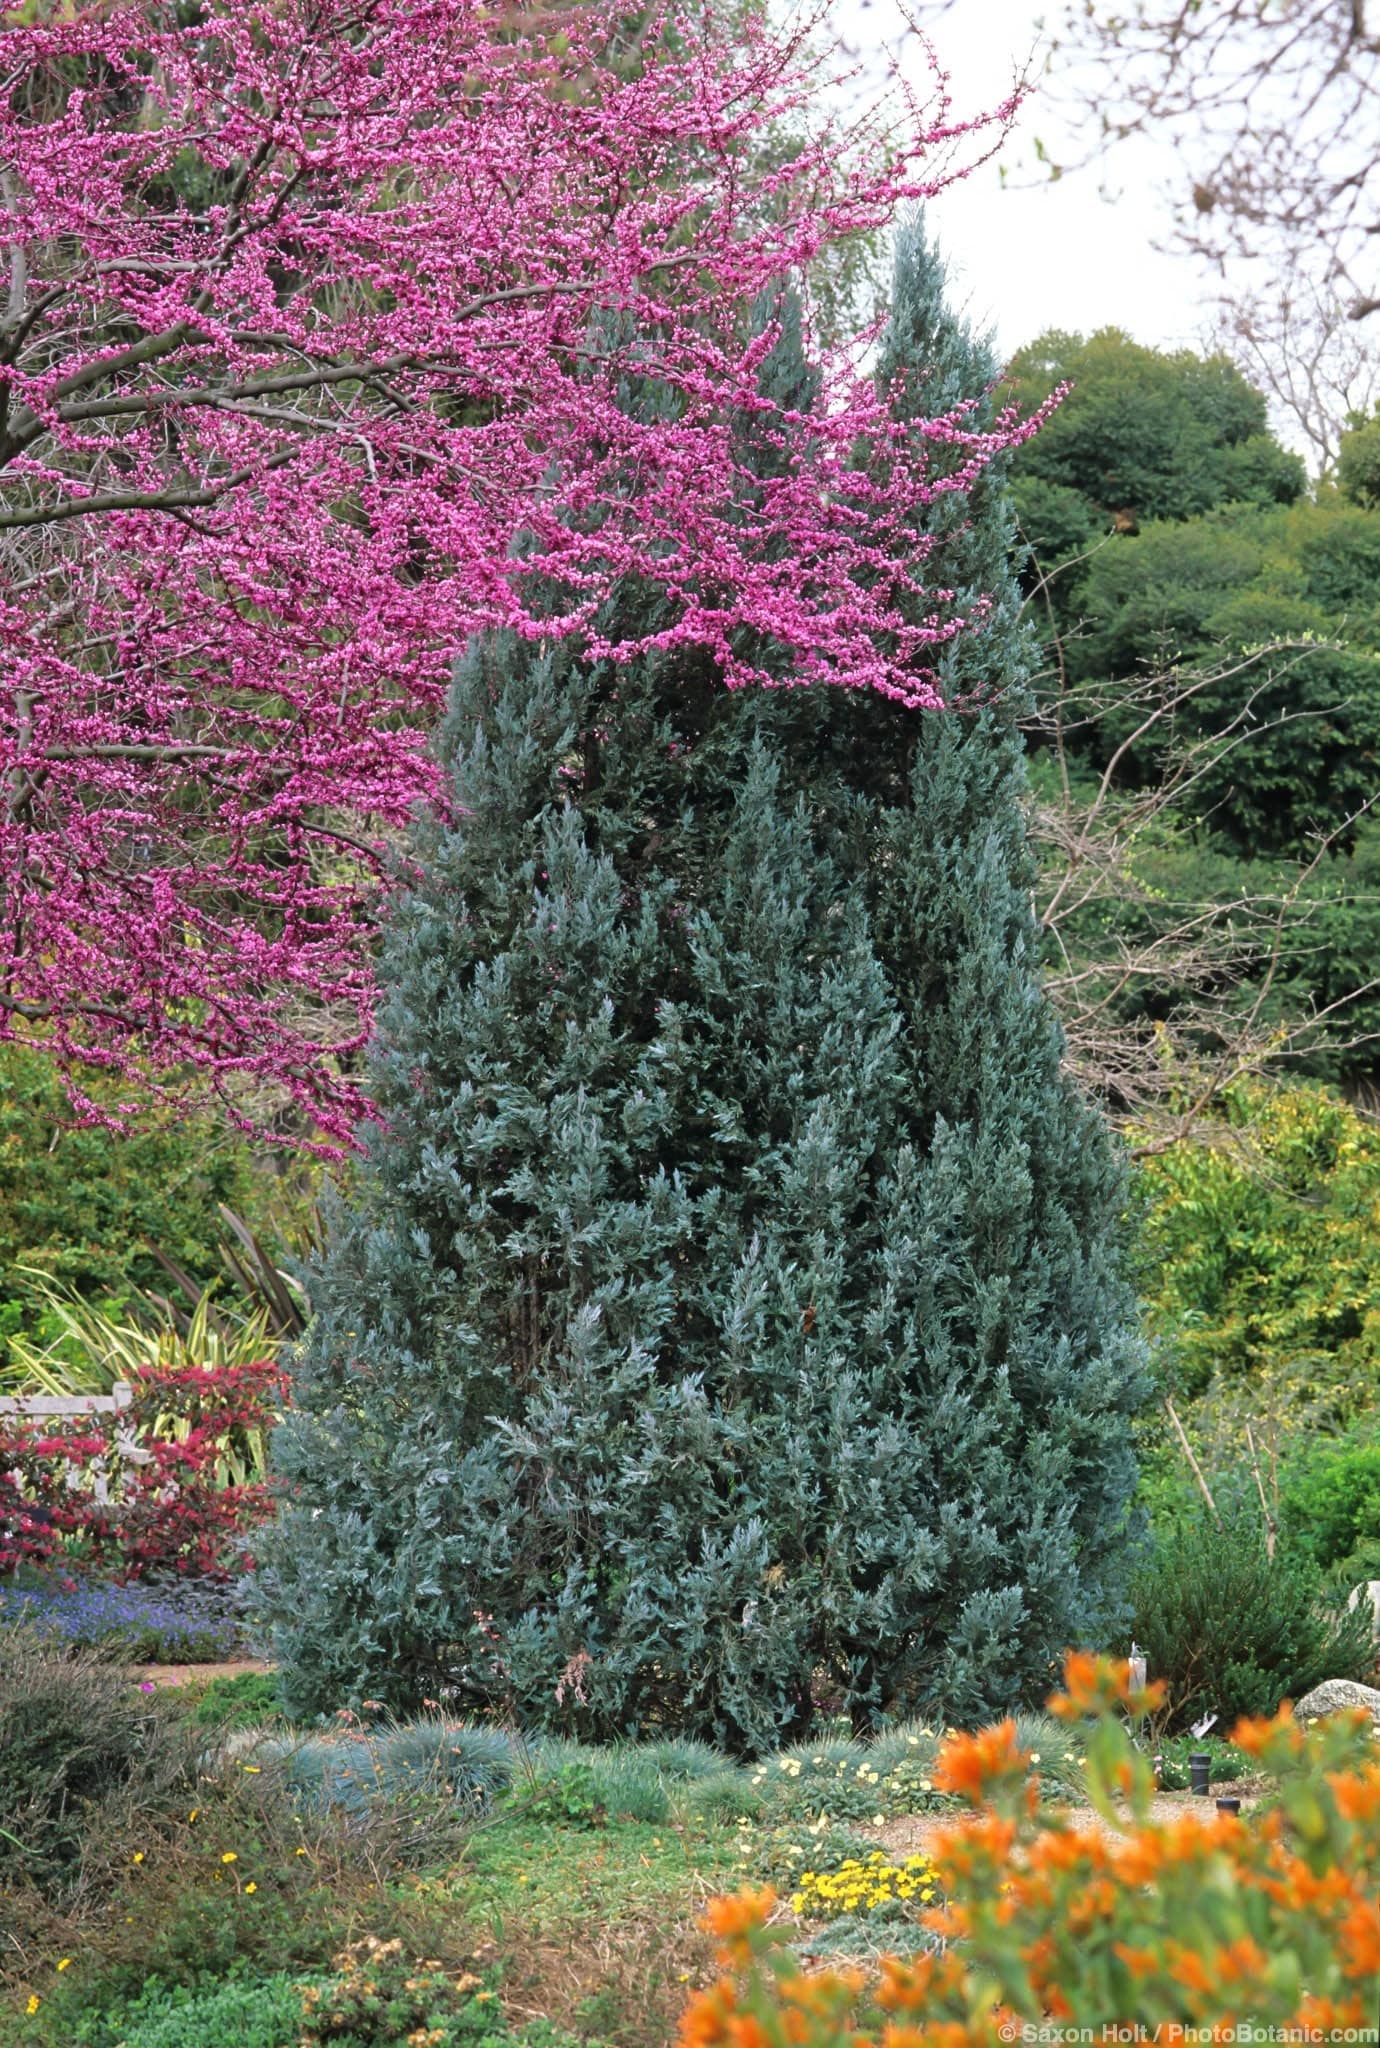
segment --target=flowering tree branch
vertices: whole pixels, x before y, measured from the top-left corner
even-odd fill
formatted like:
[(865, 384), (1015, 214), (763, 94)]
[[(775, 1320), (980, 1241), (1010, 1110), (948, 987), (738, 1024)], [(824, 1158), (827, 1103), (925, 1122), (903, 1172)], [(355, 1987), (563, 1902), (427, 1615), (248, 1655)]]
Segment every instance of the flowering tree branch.
[[(969, 626), (915, 534), (928, 498), (965, 485), (1030, 423), (977, 431), (965, 413), (897, 425), (856, 350), (824, 357), (820, 403), (805, 420), (767, 401), (758, 376), (776, 329), (759, 308), (839, 244), (885, 226), (899, 201), (930, 195), (998, 140), (1011, 108), (957, 120), (942, 85), (843, 123), (817, 116), (823, 72), (808, 20), (781, 34), (748, 16), (733, 35), (698, 5), (658, 7), (634, 35), (610, 0), (482, 8), (473, 0), (211, 0), (190, 22), (158, 0), (77, 6), (6, 30), (0, 98), (0, 237), (9, 279), (0, 328), (0, 1037), (32, 1026), (64, 1061), (212, 1085), (242, 1115), (245, 1086), (272, 1082), (329, 1138), (342, 1139), (362, 1106), (341, 1063), (369, 1029), (368, 906), (384, 840), (435, 787), (425, 739), (457, 647), (497, 626), (622, 661), (651, 645), (705, 649), (729, 686), (811, 684), (880, 690), (905, 708), (935, 703), (935, 653)], [(607, 597), (628, 577), (663, 591), (665, 624), (649, 642), (606, 639)], [(744, 453), (744, 421), (771, 473)]]

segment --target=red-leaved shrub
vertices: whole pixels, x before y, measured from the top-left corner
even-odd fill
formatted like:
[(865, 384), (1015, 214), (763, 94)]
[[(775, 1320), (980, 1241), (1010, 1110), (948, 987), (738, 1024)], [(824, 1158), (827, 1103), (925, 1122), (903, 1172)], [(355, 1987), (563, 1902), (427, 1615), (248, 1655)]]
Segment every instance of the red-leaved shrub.
[(270, 1425), (284, 1397), (285, 1380), (271, 1360), (215, 1368), (144, 1368), (132, 1378), (132, 1405), (113, 1417), (5, 1417), (0, 1429), (0, 1573), (65, 1555), (110, 1567), (127, 1580), (158, 1572), (226, 1579), (245, 1567), (248, 1533), (270, 1512), (271, 1489), (255, 1476), (255, 1441)]

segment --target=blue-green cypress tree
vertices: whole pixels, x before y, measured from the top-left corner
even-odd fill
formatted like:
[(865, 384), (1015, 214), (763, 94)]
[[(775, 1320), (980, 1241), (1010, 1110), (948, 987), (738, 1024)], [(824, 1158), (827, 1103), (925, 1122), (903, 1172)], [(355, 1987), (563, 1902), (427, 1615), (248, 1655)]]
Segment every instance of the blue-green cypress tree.
[[(616, 672), (496, 639), (465, 656), (440, 744), (454, 805), (414, 835), (415, 879), (391, 919), (373, 1077), (384, 1128), (372, 1137), (353, 1205), (335, 1217), (277, 1458), (294, 1494), (265, 1547), (261, 1577), (292, 1702), (307, 1710), (370, 1694), (401, 1708), (433, 1695), (595, 1735), (677, 1727), (747, 1750), (805, 1730), (821, 1683), (861, 1721), (935, 1706), (966, 1716), (1040, 1695), (1060, 1648), (1104, 1631), (1116, 1606), (1133, 1474), (1127, 1421), (1141, 1397), (1140, 1356), (1117, 1256), (1122, 1179), (1104, 1128), (1062, 1075), (1060, 1031), (1040, 990), (1015, 717), (1026, 663), (998, 480), (931, 508), (950, 581), (998, 596), (986, 632), (951, 657), (952, 688), (1003, 697), (981, 712), (917, 715), (844, 691), (724, 691), (708, 668), (668, 655)], [(901, 240), (887, 369), (907, 368), (909, 406), (929, 414), (987, 388), (991, 358), (945, 311), (939, 264), (917, 227)], [(781, 398), (812, 390), (793, 321), (765, 372)]]

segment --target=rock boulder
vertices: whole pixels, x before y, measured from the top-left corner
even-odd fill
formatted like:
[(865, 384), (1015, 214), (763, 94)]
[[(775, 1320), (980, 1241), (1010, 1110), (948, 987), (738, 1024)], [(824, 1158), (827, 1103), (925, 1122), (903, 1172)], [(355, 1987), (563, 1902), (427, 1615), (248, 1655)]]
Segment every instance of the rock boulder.
[(1335, 1679), (1325, 1681), (1294, 1704), (1295, 1718), (1300, 1721), (1360, 1707), (1368, 1708), (1374, 1721), (1380, 1724), (1380, 1690), (1353, 1680)]

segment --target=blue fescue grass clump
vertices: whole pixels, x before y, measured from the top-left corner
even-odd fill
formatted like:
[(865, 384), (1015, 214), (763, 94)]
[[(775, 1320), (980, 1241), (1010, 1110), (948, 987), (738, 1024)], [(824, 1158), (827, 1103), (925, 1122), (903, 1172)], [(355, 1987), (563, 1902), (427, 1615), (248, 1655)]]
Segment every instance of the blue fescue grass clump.
[(169, 1580), (117, 1584), (93, 1575), (61, 1579), (49, 1575), (26, 1585), (0, 1585), (0, 1624), (26, 1622), (60, 1641), (78, 1647), (115, 1649), (134, 1662), (221, 1662), (245, 1653), (244, 1626), (229, 1588), (195, 1581)]
[(294, 1795), (318, 1811), (334, 1807), (358, 1813), (381, 1802), (400, 1802), (416, 1795), (441, 1796), (480, 1815), (488, 1811), (513, 1778), (514, 1756), (508, 1737), (497, 1729), (468, 1727), (436, 1717), (354, 1734), (322, 1734), (292, 1739), (275, 1737), (255, 1746), (254, 1756), (277, 1766)]
[(723, 1754), (707, 1743), (689, 1738), (672, 1737), (654, 1740), (638, 1745), (639, 1754), (667, 1780), (685, 1782), (698, 1781), (721, 1773), (725, 1769), (726, 1760)]

